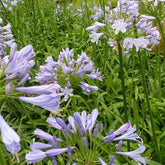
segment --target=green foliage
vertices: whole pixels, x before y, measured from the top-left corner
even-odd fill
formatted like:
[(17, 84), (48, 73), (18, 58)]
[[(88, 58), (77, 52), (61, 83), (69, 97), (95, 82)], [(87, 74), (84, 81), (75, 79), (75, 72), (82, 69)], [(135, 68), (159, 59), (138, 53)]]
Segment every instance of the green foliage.
[[(109, 48), (105, 40), (96, 45), (91, 43), (85, 28), (92, 24), (92, 20), (88, 18), (92, 12), (88, 9), (93, 6), (87, 6), (83, 16), (81, 17), (72, 15), (76, 11), (75, 4), (77, 8), (82, 6), (82, 3), (73, 0), (73, 6), (68, 9), (69, 2), (60, 3), (63, 10), (63, 12), (54, 13), (57, 8), (57, 2), (54, 0), (24, 0), (24, 3), (19, 3), (11, 12), (7, 9), (0, 13), (0, 15), (3, 19), (5, 24), (10, 22), (12, 26), (12, 31), (19, 48), (21, 48), (28, 44), (32, 44), (36, 53), (35, 59), (36, 65), (31, 71), (32, 79), (24, 85), (27, 86), (36, 84), (35, 79), (35, 73), (39, 70), (39, 66), (43, 64), (47, 56), (53, 56), (54, 59), (57, 59), (60, 50), (67, 47), (72, 48), (76, 54), (81, 53), (82, 50), (88, 54), (95, 63), (96, 67), (99, 68), (104, 77), (102, 82), (94, 82), (99, 88), (99, 92), (94, 92), (90, 95), (77, 91), (73, 97), (69, 99), (67, 103), (62, 102), (60, 108), (62, 117), (72, 115), (76, 111), (80, 112), (84, 110), (91, 112), (94, 108), (98, 108), (100, 113), (98, 120), (104, 123), (107, 133), (111, 129), (118, 128), (125, 120), (124, 115), (122, 89), (121, 83), (118, 53), (113, 49)], [(138, 55), (132, 51), (129, 55), (123, 56), (124, 74), (125, 81), (128, 113), (129, 115), (128, 119), (134, 124), (136, 124), (139, 133), (144, 140), (144, 144), (147, 148), (144, 156), (148, 157), (148, 164), (153, 165), (159, 165), (159, 161), (155, 153), (154, 146), (152, 142), (152, 131), (150, 118), (145, 99), (144, 91)], [(55, 135), (59, 132), (51, 130), (46, 122), (49, 112), (38, 107), (18, 101), (18, 94), (2, 97), (0, 90), (0, 112), (4, 115), (8, 122), (18, 133), (21, 137), (21, 141), (22, 149), (20, 153), (20, 165), (25, 164), (25, 153), (30, 152), (29, 145), (34, 137), (31, 133), (37, 128), (42, 128)], [(159, 47), (157, 52), (141, 54), (145, 70), (145, 75), (147, 82), (147, 89), (154, 118), (154, 127), (157, 137), (160, 154), (163, 164), (165, 163), (165, 88), (165, 64), (163, 56), (160, 52)], [(5, 165), (17, 165), (17, 159), (11, 162), (12, 156), (6, 150), (2, 141), (0, 144), (0, 164)], [(66, 164), (66, 162), (60, 155), (57, 159), (60, 165)], [(36, 163), (38, 165), (42, 165), (46, 164), (51, 165), (51, 162), (46, 159), (42, 162)], [(101, 0), (96, 2), (101, 5), (102, 5), (108, 1)], [(113, 4), (117, 1), (113, 0)], [(68, 165), (71, 163), (67, 162)]]

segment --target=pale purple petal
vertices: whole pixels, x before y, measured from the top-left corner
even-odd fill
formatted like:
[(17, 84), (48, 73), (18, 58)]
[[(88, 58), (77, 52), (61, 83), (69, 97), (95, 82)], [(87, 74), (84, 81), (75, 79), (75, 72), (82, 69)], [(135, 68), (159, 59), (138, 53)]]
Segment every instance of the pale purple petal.
[(42, 95), (34, 97), (19, 97), (19, 100), (29, 103), (39, 106), (49, 111), (54, 112), (59, 108), (61, 96), (60, 94), (52, 94), (48, 95)]
[(9, 126), (3, 118), (1, 114), (0, 115), (0, 124), (1, 134), (2, 140), (6, 147), (9, 152), (13, 154), (17, 154), (20, 150), (21, 149), (20, 144), (20, 138), (18, 134)]
[(46, 153), (40, 150), (34, 150), (26, 154), (26, 160), (28, 164), (37, 162), (45, 158), (46, 157)]

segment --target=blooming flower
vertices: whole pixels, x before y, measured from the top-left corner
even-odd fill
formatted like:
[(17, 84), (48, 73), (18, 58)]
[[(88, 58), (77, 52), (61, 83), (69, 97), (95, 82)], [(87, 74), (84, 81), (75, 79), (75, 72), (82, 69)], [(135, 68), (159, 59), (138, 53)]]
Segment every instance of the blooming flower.
[(134, 44), (136, 48), (136, 51), (139, 51), (140, 48), (147, 48), (147, 47), (149, 44), (149, 40), (144, 38), (145, 37), (139, 37), (141, 38), (134, 39), (133, 45)]
[(5, 67), (5, 72), (6, 78), (4, 79), (8, 82), (13, 79), (19, 78), (20, 79), (21, 79), (19, 83), (18, 82), (18, 86), (23, 84), (26, 80), (30, 78), (29, 71), (34, 65), (36, 63), (32, 60), (31, 60), (34, 56), (33, 57), (34, 51), (33, 53), (33, 48), (30, 44), (19, 51), (17, 51), (17, 44), (15, 43), (13, 43), (11, 47), (10, 54), (10, 56), (8, 58), (8, 64), (6, 68)]
[(58, 93), (61, 87), (56, 83), (52, 84), (52, 83), (48, 85), (30, 86), (32, 87), (20, 87), (16, 88), (17, 91), (24, 92), (28, 94), (45, 94)]
[[(134, 124), (133, 128), (130, 124), (130, 126), (124, 134), (120, 136), (113, 139), (113, 141), (125, 140), (123, 139), (128, 140), (132, 140), (137, 141), (137, 139), (140, 139), (139, 135), (133, 132), (137, 131), (136, 130), (136, 126)], [(114, 133), (115, 135), (115, 132)]]
[[(94, 63), (83, 51), (78, 57), (76, 61), (74, 58), (73, 50), (66, 48), (64, 51), (64, 49), (60, 52), (58, 60), (55, 62), (52, 57), (47, 57), (46, 64), (40, 67), (40, 71), (41, 72), (37, 73), (36, 80), (42, 84), (38, 86), (24, 87), (20, 87), (16, 88), (17, 91), (24, 92), (28, 94), (40, 94), (39, 96), (33, 97), (19, 97), (20, 100), (29, 103), (42, 107), (49, 111), (54, 112), (59, 108), (61, 96), (64, 96), (64, 101), (67, 101), (69, 97), (73, 96), (73, 89), (78, 86), (82, 88), (85, 92), (90, 93), (93, 89), (94, 91), (98, 90), (98, 86), (93, 86), (81, 81), (81, 79), (87, 79), (85, 78), (93, 79), (102, 80), (102, 76), (100, 76), (99, 70), (94, 68)], [(27, 71), (31, 68), (30, 62), (27, 60), (31, 59), (31, 51), (32, 51), (30, 46), (26, 47), (22, 50), (20, 55), (16, 56), (15, 53), (16, 48), (13, 46), (11, 50), (11, 54), (12, 54), (10, 58), (11, 62), (5, 71), (8, 75), (6, 78), (6, 82), (14, 78), (19, 77), (24, 80), (24, 75), (28, 75)], [(22, 61), (19, 62), (21, 55), (24, 56), (20, 59), (25, 59), (26, 63), (27, 63), (27, 67), (22, 65)], [(18, 61), (19, 65), (15, 64)], [(21, 83), (22, 85), (22, 80)]]
[[(36, 129), (33, 133), (42, 139), (47, 141), (51, 144), (39, 143), (41, 142), (35, 142), (30, 146), (32, 151), (26, 154), (26, 159), (27, 163), (34, 163), (39, 161), (45, 158), (46, 157), (50, 157), (53, 165), (57, 165), (57, 163), (54, 157), (65, 152), (68, 152), (68, 155), (74, 147), (60, 148), (59, 149), (58, 142), (62, 142), (62, 140), (51, 135), (47, 133), (40, 129)], [(46, 151), (42, 151), (42, 149), (47, 149)]]
[(142, 164), (146, 165), (146, 163), (145, 158), (144, 158), (139, 155), (145, 151), (145, 146), (142, 144), (140, 144), (139, 148), (133, 151), (127, 152), (116, 152), (116, 154), (127, 156), (133, 159), (139, 163), (140, 164)]
[(48, 95), (44, 94), (40, 95), (41, 96), (31, 97), (22, 97), (24, 96), (19, 97), (19, 100), (29, 103), (39, 106), (51, 112), (56, 112), (54, 111), (58, 109), (60, 104), (61, 94), (60, 94), (53, 93)]
[(135, 41), (131, 38), (125, 38), (123, 42), (123, 47), (125, 48), (129, 48), (127, 49), (133, 48), (133, 41)]
[(80, 86), (85, 92), (90, 93), (91, 91), (92, 90), (97, 91), (98, 89), (98, 87), (96, 86), (92, 86), (84, 82), (79, 82), (82, 84)]
[[(103, 138), (107, 140), (103, 142), (106, 143), (108, 143), (112, 141), (128, 140), (138, 141), (136, 140), (141, 138), (139, 136), (139, 135), (133, 132), (137, 131), (136, 130), (136, 126), (135, 125), (132, 127), (130, 122), (127, 123), (121, 126), (118, 130), (114, 132), (115, 131), (111, 130), (108, 136), (107, 136)], [(125, 133), (122, 135), (120, 134)], [(120, 135), (122, 136), (117, 136)]]
[[(95, 72), (93, 61), (83, 52), (80, 56), (79, 54), (77, 60), (74, 59), (73, 56), (74, 58), (73, 50), (69, 50), (69, 48), (68, 47), (65, 51), (64, 49), (60, 52), (59, 57), (57, 62), (54, 62), (52, 58), (50, 57), (48, 57), (46, 61), (46, 65), (42, 66), (40, 66), (40, 71), (37, 75), (36, 78), (38, 82), (49, 84), (55, 81), (58, 82), (59, 85), (61, 85), (61, 88), (65, 89), (65, 86), (68, 86), (68, 82), (70, 86), (75, 85), (70, 82), (71, 78), (69, 77), (78, 77), (83, 78), (87, 73), (90, 79), (89, 71), (90, 73), (91, 71), (93, 75), (95, 74), (98, 76), (94, 79), (100, 79), (100, 74), (97, 69)], [(61, 79), (66, 79), (61, 83), (60, 84)], [(61, 74), (61, 69), (63, 73), (63, 77)], [(66, 85), (62, 85), (65, 83), (66, 81)], [(92, 75), (91, 78), (93, 78)], [(79, 82), (81, 81), (76, 81)]]
[[(103, 124), (95, 124), (99, 113), (97, 109), (94, 109), (91, 113), (87, 115), (86, 111), (81, 112), (83, 113), (75, 112), (73, 115), (68, 117), (68, 122), (66, 122), (60, 117), (55, 118), (52, 116), (47, 119), (47, 122), (53, 127), (58, 130), (60, 130), (63, 136), (60, 136), (62, 140), (57, 140), (57, 137), (51, 135), (39, 129), (35, 130), (34, 134), (38, 136), (42, 139), (49, 142), (49, 144), (45, 143), (35, 142), (31, 145), (32, 152), (26, 154), (31, 157), (26, 160), (30, 162), (37, 162), (48, 156), (52, 158), (50, 154), (54, 150), (55, 155), (55, 149), (58, 149), (62, 151), (68, 152), (69, 157), (69, 161), (72, 165), (75, 164), (89, 163), (95, 163), (99, 160), (102, 165), (107, 165), (101, 157), (109, 152), (111, 155), (110, 160), (108, 164), (115, 165), (116, 153), (119, 155), (128, 156), (134, 160), (139, 162), (145, 165), (145, 159), (140, 156), (141, 153), (144, 152), (145, 148), (134, 150), (136, 151), (124, 152), (120, 152), (120, 148), (124, 145), (123, 141), (128, 140), (132, 140), (138, 143), (140, 142), (140, 137), (135, 133), (136, 127), (132, 127), (130, 122), (123, 125), (118, 129), (116, 131), (110, 130), (109, 135), (103, 138)], [(111, 143), (111, 147), (103, 142), (103, 139), (109, 139), (111, 135), (111, 139), (109, 142)], [(113, 148), (113, 142), (117, 142), (118, 140), (118, 145), (114, 144)], [(102, 147), (105, 147), (105, 154)], [(35, 157), (35, 155), (38, 151), (38, 156)], [(113, 150), (116, 146), (116, 151)], [(68, 160), (64, 158), (64, 160)], [(116, 162), (120, 162), (119, 160)], [(139, 139), (139, 141), (136, 140)], [(67, 164), (67, 162), (64, 163)], [(45, 151), (40, 151), (43, 150)], [(72, 156), (71, 154), (72, 151)]]
[(95, 25), (90, 26), (86, 28), (86, 31), (91, 31), (96, 32), (100, 27), (104, 27), (106, 25), (102, 23), (96, 21), (94, 24)]
[[(69, 151), (69, 148), (64, 148), (60, 149), (51, 149), (44, 152), (38, 149), (32, 149), (32, 151), (26, 154), (26, 160), (28, 164), (37, 162), (45, 158), (46, 157), (51, 157), (51, 158), (58, 155), (63, 153)], [(53, 165), (57, 165), (56, 164), (55, 162), (54, 164), (52, 160)], [(73, 149), (73, 148), (74, 147), (70, 148)]]
[(61, 88), (61, 91), (64, 96), (64, 101), (67, 101), (69, 97), (69, 96), (73, 96), (73, 92), (72, 94), (73, 90), (74, 89), (70, 89), (66, 86), (63, 90), (63, 88)]
[[(160, 40), (160, 34), (156, 27), (153, 27), (153, 25), (152, 21), (156, 19), (155, 17), (148, 15), (140, 14), (139, 11), (139, 6), (140, 2), (137, 0), (133, 0), (129, 1), (125, 0), (119, 0), (116, 7), (114, 8), (109, 8), (109, 11), (104, 13), (105, 19), (104, 25), (107, 28), (102, 29), (101, 33), (96, 33), (97, 30), (103, 27), (103, 26), (96, 26), (97, 22), (93, 23), (95, 24), (86, 28), (87, 31), (91, 31), (93, 32), (89, 35), (91, 39), (91, 42), (95, 42), (98, 43), (99, 38), (104, 34), (102, 33), (106, 34), (106, 38), (110, 37), (109, 38), (108, 45), (109, 43), (110, 47), (116, 47), (116, 35), (120, 32), (125, 34), (121, 34), (120, 38), (120, 42), (126, 50), (123, 50), (125, 54), (129, 52), (129, 50), (133, 48), (134, 45), (136, 49), (137, 52), (141, 49), (145, 49), (149, 51), (152, 49), (152, 46), (158, 45)], [(103, 31), (107, 29), (109, 30), (104, 33), (105, 32)], [(125, 38), (123, 37), (128, 36)]]
[(21, 150), (20, 143), (20, 138), (18, 134), (9, 126), (3, 118), (1, 114), (0, 115), (0, 125), (2, 140), (5, 145), (7, 150), (18, 158), (17, 155), (17, 153)]
[(112, 26), (113, 29), (115, 29), (115, 33), (116, 35), (120, 32), (125, 33), (126, 31), (127, 23), (125, 23), (123, 19), (118, 19), (120, 20), (115, 20), (113, 25)]
[(97, 79), (101, 81), (102, 81), (102, 78), (104, 77), (100, 76), (100, 71), (99, 73), (98, 68), (95, 72), (95, 70), (91, 73), (90, 74), (86, 74), (87, 76), (88, 77), (92, 79)]
[(97, 33), (93, 31), (92, 31), (90, 35), (89, 35), (91, 38), (91, 42), (95, 43), (95, 41), (97, 45), (100, 38), (104, 33)]

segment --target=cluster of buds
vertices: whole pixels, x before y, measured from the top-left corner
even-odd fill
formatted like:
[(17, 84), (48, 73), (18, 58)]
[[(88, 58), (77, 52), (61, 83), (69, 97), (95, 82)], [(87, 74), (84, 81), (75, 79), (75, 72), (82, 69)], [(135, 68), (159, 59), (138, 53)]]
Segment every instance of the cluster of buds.
[(30, 77), (29, 70), (33, 67), (35, 63), (32, 59), (34, 56), (33, 48), (30, 44), (19, 51), (17, 51), (17, 44), (15, 43), (11, 44), (10, 55), (0, 58), (0, 77), (5, 81), (6, 87), (6, 94), (10, 93), (11, 89), (12, 86), (16, 84), (19, 86), (26, 82)]
[(8, 57), (8, 61), (7, 66), (5, 69), (4, 74), (6, 75), (5, 79), (8, 84), (12, 79), (20, 79), (20, 81), (17, 85), (19, 86), (26, 82), (26, 80), (28, 80), (30, 78), (29, 71), (34, 65), (36, 63), (32, 59), (34, 56), (33, 48), (30, 44), (19, 51), (17, 51), (17, 44), (15, 43), (13, 43), (11, 47), (10, 54)]

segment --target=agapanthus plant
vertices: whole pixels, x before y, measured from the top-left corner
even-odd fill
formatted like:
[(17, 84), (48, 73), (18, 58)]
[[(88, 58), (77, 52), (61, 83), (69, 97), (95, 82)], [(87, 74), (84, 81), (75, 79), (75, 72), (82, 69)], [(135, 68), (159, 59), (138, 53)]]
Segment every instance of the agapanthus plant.
[[(86, 28), (86, 30), (91, 32), (91, 41), (98, 43), (99, 39), (102, 38), (107, 42), (106, 39), (109, 40), (108, 43), (110, 47), (114, 48), (119, 56), (120, 72), (120, 76), (122, 88), (123, 102), (123, 107), (125, 115), (125, 121), (129, 120), (129, 114), (127, 106), (127, 101), (125, 79), (123, 54), (126, 54), (131, 52), (133, 65), (132, 70), (132, 85), (131, 89), (133, 92), (133, 81), (135, 74), (135, 65), (134, 67), (135, 56), (138, 56), (140, 69), (143, 79), (142, 77), (144, 91), (150, 118), (151, 123), (152, 127), (153, 137), (153, 141), (155, 145), (155, 149), (158, 157), (160, 155), (158, 146), (157, 139), (154, 127), (154, 123), (151, 105), (150, 104), (146, 78), (145, 72), (145, 68), (143, 65), (143, 57), (141, 51), (143, 51), (145, 55), (147, 51), (151, 51), (155, 46), (159, 44), (161, 38), (158, 30), (156, 26), (153, 26), (153, 23), (156, 19), (156, 17), (148, 15), (141, 14), (139, 8), (140, 10), (141, 1), (135, 0), (118, 0), (117, 7), (113, 8), (107, 13), (105, 13), (105, 17), (104, 26), (100, 27), (95, 22), (94, 25)], [(131, 95), (133, 96), (134, 94), (132, 91)], [(107, 28), (101, 28), (105, 26)], [(101, 24), (103, 23), (98, 23)]]
[[(106, 19), (103, 26), (99, 26), (98, 27), (98, 22), (96, 22), (91, 26), (86, 28), (86, 30), (91, 32), (90, 36), (91, 38), (91, 42), (96, 42), (97, 45), (98, 41), (101, 37), (105, 37), (109, 39), (108, 43), (111, 47), (115, 47), (119, 41), (126, 50), (125, 53), (127, 53), (131, 47), (132, 49), (134, 45), (137, 51), (141, 48), (145, 49), (150, 50), (149, 47), (159, 44), (160, 36), (159, 32), (156, 27), (153, 26), (153, 20), (155, 20), (155, 17), (141, 14), (139, 13), (139, 9), (140, 1), (136, 0), (129, 0), (127, 1), (123, 0), (119, 0), (117, 4), (117, 7), (109, 9), (109, 12), (106, 12)], [(108, 32), (105, 32), (103, 28), (105, 25), (107, 30), (108, 28)]]
[(93, 62), (84, 52), (79, 55), (78, 56), (77, 60), (75, 60), (73, 52), (73, 50), (69, 50), (69, 48), (65, 49), (67, 50), (62, 50), (59, 55), (58, 61), (54, 61), (52, 57), (47, 57), (45, 65), (40, 66), (40, 70), (37, 74), (36, 77), (36, 81), (41, 83), (43, 85), (28, 87), (23, 87), (17, 88), (17, 90), (22, 92), (34, 94), (40, 94), (39, 96), (33, 97), (20, 97), (19, 99), (25, 102), (27, 102), (41, 107), (49, 111), (54, 112), (58, 109), (60, 102), (61, 96), (64, 96), (64, 101), (67, 101), (70, 96), (73, 96), (73, 89), (75, 89), (79, 90), (79, 87), (80, 88), (87, 93), (89, 93), (92, 91), (97, 91), (98, 87), (94, 85), (89, 85), (87, 81), (87, 80), (92, 79), (102, 80), (102, 76), (100, 76), (100, 74), (99, 70), (94, 68), (94, 64)]
[[(87, 165), (95, 165), (100, 164), (105, 165), (110, 158), (110, 165), (119, 164), (123, 164), (129, 159), (121, 160), (121, 155), (128, 157), (140, 164), (146, 164), (145, 158), (141, 157), (141, 153), (145, 152), (145, 148), (139, 135), (135, 133), (136, 129), (136, 126), (132, 126), (130, 122), (123, 125), (115, 131), (111, 129), (108, 135), (104, 137), (105, 132), (104, 130), (103, 123), (99, 124), (95, 122), (99, 114), (97, 109), (94, 109), (91, 114), (87, 114), (85, 110), (81, 113), (75, 112), (73, 116), (68, 116), (68, 124), (63, 119), (59, 118), (49, 117), (47, 120), (48, 123), (57, 130), (61, 132), (60, 140), (57, 136), (51, 135), (47, 133), (40, 129), (35, 129), (34, 134), (44, 141), (40, 142), (34, 142), (31, 146), (32, 151), (26, 154), (26, 161), (29, 163), (39, 162), (46, 157), (50, 157), (53, 165), (59, 164), (57, 155), (62, 153), (67, 152), (67, 154), (63, 154), (63, 158), (64, 164), (70, 163), (68, 164)], [(127, 149), (125, 142), (130, 140), (130, 144), (133, 144), (133, 146), (136, 146), (135, 143), (139, 144), (138, 148), (134, 150), (134, 147), (131, 146), (131, 151), (125, 152)]]

